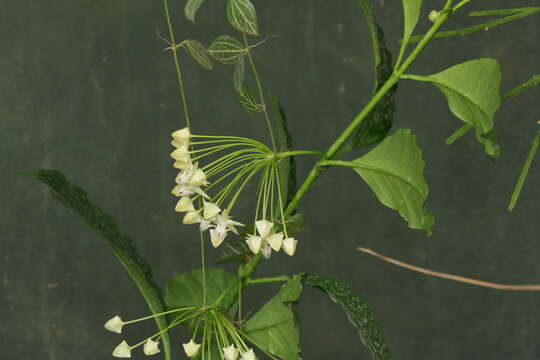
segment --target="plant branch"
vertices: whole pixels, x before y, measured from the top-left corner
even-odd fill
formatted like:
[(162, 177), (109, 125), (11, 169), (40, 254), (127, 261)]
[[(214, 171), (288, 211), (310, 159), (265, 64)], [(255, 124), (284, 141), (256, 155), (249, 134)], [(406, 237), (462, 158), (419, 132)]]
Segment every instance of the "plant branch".
[(498, 290), (517, 291), (540, 291), (540, 285), (532, 284), (534, 285), (511, 285), (488, 282), (456, 275), (434, 271), (424, 268), (408, 264), (378, 253), (370, 249), (358, 247), (357, 250), (373, 256), (390, 263), (410, 270), (422, 273), (427, 275), (446, 279), (469, 284)]

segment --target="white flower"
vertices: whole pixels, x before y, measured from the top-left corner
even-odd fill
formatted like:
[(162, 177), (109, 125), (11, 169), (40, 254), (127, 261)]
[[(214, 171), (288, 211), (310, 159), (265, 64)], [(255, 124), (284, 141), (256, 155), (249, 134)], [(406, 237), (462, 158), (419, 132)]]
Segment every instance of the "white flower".
[(183, 224), (187, 224), (187, 225), (196, 223), (201, 222), (202, 218), (201, 217), (197, 211), (190, 211), (186, 213), (183, 219)]
[(122, 328), (124, 324), (122, 320), (119, 316), (115, 316), (109, 320), (104, 324), (104, 327), (108, 330), (119, 334), (122, 332)]
[(177, 175), (175, 180), (177, 184), (172, 191), (173, 195), (178, 196), (190, 196), (196, 193), (201, 195), (206, 198), (209, 196), (202, 191), (201, 186), (209, 185), (205, 174), (202, 170), (198, 168), (197, 164), (191, 164), (185, 168)]
[(283, 240), (283, 242), (282, 246), (284, 251), (287, 255), (292, 256), (295, 254), (297, 246), (298, 241), (295, 239), (291, 237), (292, 238), (287, 238)]
[(203, 220), (205, 219), (201, 217), (200, 224), (200, 231), (203, 232), (207, 230), (212, 227), (212, 223), (210, 221), (206, 220)]
[(131, 358), (131, 348), (127, 343), (126, 341), (122, 341), (113, 351), (112, 354), (114, 357), (121, 358)]
[(210, 229), (210, 235), (212, 244), (215, 248), (219, 247), (224, 240), (227, 234), (227, 229), (220, 225), (213, 229)]
[(262, 243), (262, 238), (258, 236), (249, 236), (246, 242), (251, 251), (255, 254), (256, 254), (260, 251)]
[(235, 226), (245, 226), (245, 225), (239, 222), (233, 221), (230, 216), (229, 217), (225, 210), (221, 214), (216, 215), (214, 221), (217, 227), (221, 226), (225, 227), (228, 231), (232, 231), (234, 233), (238, 235), (238, 231), (236, 230)]
[(204, 202), (204, 206), (203, 217), (205, 220), (209, 220), (218, 215), (221, 210), (217, 204), (209, 202)]
[(173, 141), (173, 145), (176, 147), (186, 146), (189, 145), (190, 140), (191, 136), (191, 133), (188, 127), (183, 128), (172, 133)]
[(251, 348), (246, 352), (242, 353), (241, 358), (241, 360), (256, 360), (256, 358), (255, 354)]
[(233, 344), (228, 347), (227, 348), (223, 348), (224, 355), (226, 360), (236, 360), (238, 357), (239, 352), (238, 351)]
[(256, 226), (259, 236), (251, 235), (246, 241), (248, 245), (252, 252), (258, 253), (262, 246), (264, 258), (269, 258), (272, 250), (279, 251), (282, 245), (283, 235), (282, 233), (270, 234), (274, 224), (266, 220), (261, 220), (256, 222)]
[(148, 339), (144, 345), (144, 346), (143, 350), (145, 355), (152, 355), (156, 354), (160, 352), (159, 346), (159, 342), (153, 341), (152, 339)]
[(187, 356), (191, 358), (196, 356), (198, 353), (201, 345), (194, 342), (192, 338), (189, 343), (183, 343), (183, 347), (185, 352)]
[(182, 196), (178, 202), (175, 208), (175, 211), (180, 212), (184, 212), (195, 211), (195, 209), (191, 200), (188, 196)]

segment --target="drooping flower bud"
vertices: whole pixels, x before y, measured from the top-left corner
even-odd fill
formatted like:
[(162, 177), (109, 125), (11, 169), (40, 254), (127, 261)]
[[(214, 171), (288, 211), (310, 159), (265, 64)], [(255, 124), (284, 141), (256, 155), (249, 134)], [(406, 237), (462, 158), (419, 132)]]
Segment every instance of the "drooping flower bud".
[(172, 133), (173, 141), (174, 141), (173, 145), (176, 147), (184, 146), (188, 146), (190, 141), (191, 134), (189, 129), (190, 128), (186, 127), (184, 128), (176, 131)]
[(217, 229), (210, 229), (210, 232), (211, 242), (214, 248), (215, 248), (219, 247), (224, 240), (227, 233), (225, 232), (227, 231), (220, 231)]
[(246, 352), (242, 353), (241, 358), (241, 360), (256, 360), (256, 358), (255, 354), (251, 348)]
[(246, 241), (247, 244), (251, 251), (255, 254), (256, 254), (260, 251), (262, 243), (262, 238), (257, 236), (250, 236)]
[(197, 211), (190, 211), (186, 213), (183, 219), (183, 224), (190, 225), (188, 224), (193, 224), (197, 223), (201, 221), (201, 218)]
[(279, 251), (281, 248), (284, 235), (281, 233), (276, 233), (278, 234), (273, 234), (267, 237), (266, 240), (267, 242), (274, 251)]
[(239, 352), (234, 345), (230, 345), (229, 347), (223, 348), (223, 350), (224, 356), (226, 360), (235, 360), (238, 358)]
[(196, 356), (199, 352), (200, 347), (201, 345), (194, 342), (192, 338), (189, 343), (183, 343), (183, 347), (185, 352), (188, 357), (192, 358)]
[(152, 355), (156, 354), (160, 352), (159, 346), (159, 342), (153, 341), (152, 339), (148, 339), (144, 345), (144, 346), (143, 350), (145, 355)]
[(113, 357), (122, 358), (131, 358), (131, 348), (127, 343), (126, 341), (123, 341), (113, 350), (112, 355)]
[(296, 239), (292, 238), (287, 238), (283, 240), (282, 247), (284, 251), (287, 255), (292, 256), (295, 254), (297, 246), (298, 241)]
[(274, 225), (273, 223), (266, 220), (260, 220), (256, 222), (256, 227), (258, 231), (260, 236), (264, 238), (268, 236)]
[(203, 216), (205, 220), (208, 220), (212, 218), (218, 214), (221, 210), (217, 204), (209, 202), (204, 202), (204, 207)]
[(195, 211), (192, 201), (188, 196), (183, 196), (178, 202), (175, 208), (175, 211), (180, 212), (186, 212)]
[(122, 328), (124, 324), (122, 320), (119, 316), (115, 316), (109, 320), (104, 324), (104, 327), (108, 330), (119, 334), (122, 332)]

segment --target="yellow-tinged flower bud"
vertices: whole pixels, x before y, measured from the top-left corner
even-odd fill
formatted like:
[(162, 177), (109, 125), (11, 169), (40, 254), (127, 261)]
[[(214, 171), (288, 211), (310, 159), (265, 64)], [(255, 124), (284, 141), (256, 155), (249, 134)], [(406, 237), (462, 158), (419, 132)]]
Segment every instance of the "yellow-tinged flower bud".
[(143, 350), (145, 355), (152, 355), (156, 354), (160, 352), (159, 346), (159, 342), (153, 341), (152, 339), (148, 339), (144, 345)]
[(274, 251), (279, 251), (281, 248), (282, 247), (283, 235), (282, 233), (276, 233), (278, 234), (274, 234), (267, 237), (266, 240), (270, 246)]
[(208, 202), (204, 202), (204, 207), (203, 216), (205, 220), (208, 220), (212, 218), (218, 214), (222, 210), (214, 203)]
[(188, 127), (183, 128), (172, 133), (172, 136), (174, 140), (183, 145), (188, 145), (190, 140), (191, 135), (190, 131)]
[(182, 196), (178, 202), (175, 208), (175, 211), (180, 212), (186, 212), (195, 211), (195, 209), (191, 200), (188, 196)]
[(262, 244), (262, 238), (258, 236), (250, 236), (246, 241), (247, 244), (251, 251), (255, 254), (256, 254), (260, 251)]
[(251, 348), (246, 352), (242, 353), (241, 358), (241, 360), (256, 360), (256, 358), (255, 354)]
[(104, 324), (104, 326), (107, 330), (120, 334), (122, 331), (123, 324), (124, 324), (122, 320), (119, 316), (115, 316), (109, 320)]
[(296, 239), (292, 238), (287, 238), (283, 240), (282, 247), (284, 251), (287, 255), (292, 256), (295, 254), (297, 246), (298, 241)]
[(239, 352), (234, 345), (230, 345), (229, 347), (223, 348), (223, 353), (226, 360), (235, 360), (238, 358)]
[(186, 213), (183, 219), (183, 224), (193, 224), (197, 223), (201, 221), (201, 218), (198, 212), (194, 211), (190, 211)]

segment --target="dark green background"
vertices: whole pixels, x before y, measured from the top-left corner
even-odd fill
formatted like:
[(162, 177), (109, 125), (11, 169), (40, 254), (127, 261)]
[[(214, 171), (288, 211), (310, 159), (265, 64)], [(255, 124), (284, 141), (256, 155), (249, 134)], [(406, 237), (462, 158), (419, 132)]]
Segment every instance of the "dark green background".
[[(148, 313), (143, 300), (118, 263), (85, 223), (53, 200), (47, 188), (31, 179), (14, 175), (17, 169), (58, 168), (74, 183), (86, 189), (94, 201), (115, 216), (122, 230), (135, 238), (144, 257), (153, 265), (158, 283), (199, 265), (196, 228), (181, 225), (181, 218), (172, 210), (176, 200), (169, 194), (175, 174), (170, 157), (170, 133), (183, 125), (173, 64), (156, 32), (166, 33), (160, 1), (95, 0), (2, 1), (0, 12), (0, 156), (2, 186), (0, 190), (0, 359), (106, 359), (121, 338), (102, 329), (103, 321), (118, 313), (128, 319)], [(395, 127), (412, 128), (424, 150), (430, 195), (427, 206), (438, 216), (433, 237), (408, 229), (397, 213), (381, 205), (360, 178), (347, 168), (332, 169), (317, 182), (300, 206), (308, 220), (296, 257), (277, 255), (261, 267), (260, 274), (298, 273), (330, 274), (347, 281), (373, 305), (396, 359), (540, 359), (540, 294), (493, 291), (412, 273), (354, 251), (361, 245), (424, 267), (504, 283), (540, 283), (539, 226), (540, 163), (534, 164), (517, 211), (509, 214), (505, 208), (540, 119), (538, 87), (503, 105), (496, 120), (504, 155), (497, 163), (489, 161), (471, 135), (449, 148), (443, 140), (461, 124), (449, 111), (442, 95), (428, 84), (405, 81), (399, 87)], [(325, 149), (368, 100), (372, 84), (370, 45), (366, 27), (355, 1), (302, 0), (256, 1), (262, 33), (277, 36), (255, 52), (266, 88), (283, 99), (298, 149)], [(460, 62), (481, 57), (495, 57), (502, 63), (505, 91), (540, 72), (540, 16), (469, 36), (434, 41), (410, 71), (428, 75)], [(218, 66), (210, 73), (183, 56), (194, 128), (197, 133), (244, 135), (265, 139), (262, 118), (246, 115), (235, 101), (229, 67)], [(300, 304), (305, 359), (369, 359), (354, 330), (329, 299), (314, 290), (307, 290)], [(196, 38), (207, 44), (218, 34), (234, 34), (224, 17), (225, 1), (207, 1), (193, 26), (182, 17), (183, 1), (171, 0), (177, 38)], [(394, 54), (401, 34), (401, 3), (396, 0), (377, 1), (376, 10)], [(538, 5), (538, 1), (479, 0), (466, 10)], [(247, 292), (247, 299), (254, 305), (264, 302), (276, 288), (269, 285), (262, 293)], [(152, 323), (126, 331), (130, 343), (154, 329)], [(427, 28), (426, 14), (444, 2), (426, 0), (419, 32)], [(478, 20), (466, 18), (465, 11), (447, 26), (453, 29)], [(312, 159), (299, 160), (299, 177), (303, 180)], [(249, 216), (246, 204), (235, 213), (240, 220)], [(183, 337), (173, 337), (176, 351)]]

